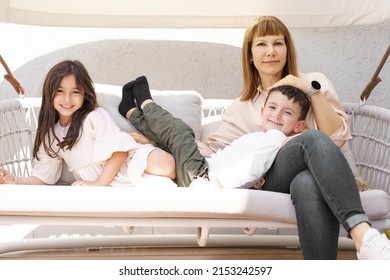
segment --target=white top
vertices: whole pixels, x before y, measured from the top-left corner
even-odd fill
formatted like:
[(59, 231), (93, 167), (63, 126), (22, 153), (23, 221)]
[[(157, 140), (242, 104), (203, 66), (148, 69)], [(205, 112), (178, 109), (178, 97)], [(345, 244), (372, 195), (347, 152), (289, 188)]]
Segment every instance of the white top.
[[(151, 175), (143, 176), (147, 165), (147, 158), (149, 154), (155, 147), (149, 144), (143, 145), (136, 142), (127, 132), (121, 131), (107, 111), (103, 108), (99, 107), (87, 115), (82, 125), (81, 137), (71, 150), (67, 149), (58, 151), (58, 157), (53, 158), (46, 154), (42, 144), (38, 152), (39, 161), (35, 160), (31, 175), (38, 178), (47, 184), (55, 184), (61, 175), (63, 164), (63, 160), (67, 163), (69, 170), (77, 180), (91, 181), (96, 180), (104, 168), (106, 162), (114, 152), (121, 151), (127, 151), (129, 155), (127, 159), (118, 173), (111, 183), (110, 186), (137, 186), (143, 183), (140, 177), (154, 177)], [(61, 140), (66, 134), (70, 127), (61, 127), (58, 122), (55, 126), (55, 133)], [(174, 184), (168, 177), (155, 176), (162, 180), (159, 184)], [(54, 140), (53, 147), (57, 147), (58, 141)]]
[(235, 140), (229, 145), (222, 150), (219, 150), (209, 158), (206, 158), (209, 165), (209, 179), (213, 180), (217, 179), (224, 188), (249, 188), (255, 184), (268, 170), (271, 166), (276, 156), (278, 151), (286, 139), (285, 134), (278, 130), (270, 130), (267, 132), (257, 132), (246, 134)]

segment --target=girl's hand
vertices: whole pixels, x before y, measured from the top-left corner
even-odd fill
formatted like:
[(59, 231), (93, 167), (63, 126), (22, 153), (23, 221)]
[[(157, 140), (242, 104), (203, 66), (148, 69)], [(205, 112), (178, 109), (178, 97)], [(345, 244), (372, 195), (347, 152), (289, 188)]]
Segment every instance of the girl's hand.
[(129, 133), (131, 137), (133, 137), (136, 142), (142, 144), (151, 144), (155, 145), (155, 143), (147, 138), (147, 137), (142, 134), (141, 134), (137, 132), (131, 132), (133, 133)]
[(1, 167), (0, 168), (0, 184), (16, 184), (16, 177), (5, 169)]
[(274, 88), (278, 86), (287, 85), (293, 86), (299, 89), (305, 93), (305, 94), (310, 90), (311, 86), (309, 82), (301, 78), (294, 76), (290, 74), (285, 77), (277, 82), (266, 90), (270, 91), (273, 87)]
[(72, 186), (105, 186), (107, 185), (102, 185), (97, 181), (84, 181), (79, 180), (72, 183), (71, 187)]

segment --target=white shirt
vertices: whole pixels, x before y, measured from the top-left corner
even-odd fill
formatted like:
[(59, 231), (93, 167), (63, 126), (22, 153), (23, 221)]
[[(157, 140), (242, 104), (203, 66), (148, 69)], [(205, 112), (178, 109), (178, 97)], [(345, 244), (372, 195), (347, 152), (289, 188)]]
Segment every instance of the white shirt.
[(271, 166), (280, 148), (286, 139), (285, 134), (278, 130), (270, 130), (267, 132), (257, 132), (246, 134), (235, 140), (229, 145), (222, 150), (219, 150), (209, 158), (206, 158), (209, 166), (209, 170), (208, 174), (210, 180), (218, 180), (221, 185), (225, 188), (248, 188), (255, 184), (259, 178), (263, 177)]

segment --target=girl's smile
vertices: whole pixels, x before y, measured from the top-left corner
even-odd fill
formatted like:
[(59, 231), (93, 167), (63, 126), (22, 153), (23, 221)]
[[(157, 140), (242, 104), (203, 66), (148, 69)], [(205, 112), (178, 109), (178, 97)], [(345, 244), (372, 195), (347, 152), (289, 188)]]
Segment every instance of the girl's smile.
[(69, 75), (62, 78), (61, 82), (59, 87), (54, 94), (53, 104), (55, 108), (59, 115), (59, 121), (62, 126), (66, 126), (70, 124), (73, 114), (79, 109), (80, 109), (84, 101), (84, 92), (77, 84), (76, 79), (74, 75)]

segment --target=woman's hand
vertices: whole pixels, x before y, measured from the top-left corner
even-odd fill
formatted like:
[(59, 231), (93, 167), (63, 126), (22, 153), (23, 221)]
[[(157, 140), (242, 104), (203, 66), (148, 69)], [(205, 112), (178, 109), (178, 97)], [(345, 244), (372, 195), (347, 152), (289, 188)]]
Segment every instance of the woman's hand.
[(299, 89), (306, 94), (306, 93), (310, 90), (311, 86), (309, 82), (301, 78), (294, 76), (290, 74), (285, 77), (277, 82), (266, 90), (269, 91), (273, 88), (277, 87), (278, 86), (286, 85), (293, 86)]
[(151, 144), (155, 145), (155, 143), (154, 142), (150, 140), (142, 134), (141, 134), (137, 132), (133, 132), (128, 134), (134, 138), (134, 139), (137, 143), (144, 144)]
[[(319, 129), (329, 136), (332, 136), (343, 125), (343, 121), (341, 117), (335, 110), (331, 105), (323, 93), (319, 90), (320, 94), (315, 94), (310, 98), (310, 102), (312, 110), (314, 114), (315, 119)], [(288, 85), (293, 86), (299, 89), (306, 94), (310, 90), (311, 86), (310, 82), (301, 78), (291, 75), (287, 75), (286, 77), (276, 82), (273, 86), (268, 88), (268, 92), (272, 88), (283, 85)]]
[(1, 167), (0, 168), (0, 184), (16, 184), (16, 177), (5, 169)]

